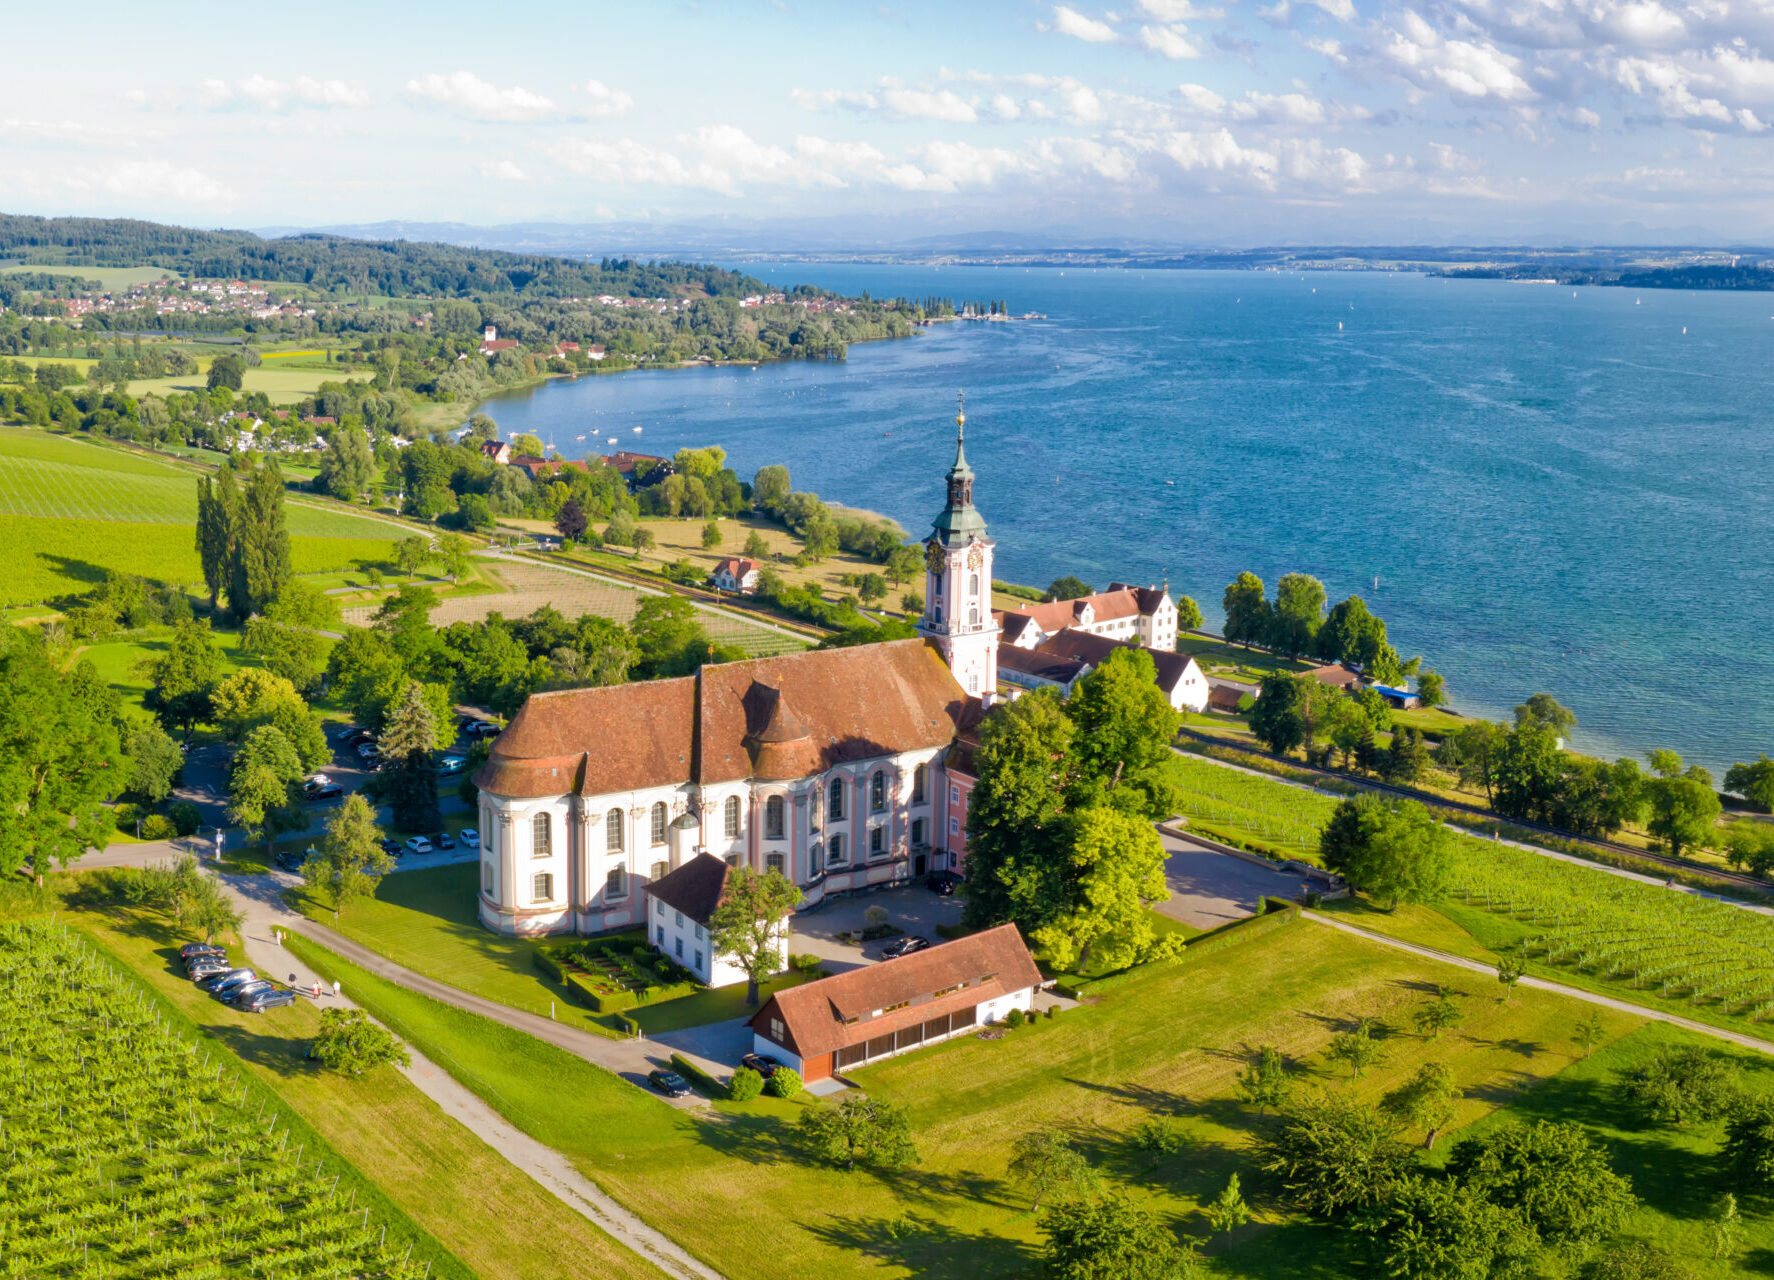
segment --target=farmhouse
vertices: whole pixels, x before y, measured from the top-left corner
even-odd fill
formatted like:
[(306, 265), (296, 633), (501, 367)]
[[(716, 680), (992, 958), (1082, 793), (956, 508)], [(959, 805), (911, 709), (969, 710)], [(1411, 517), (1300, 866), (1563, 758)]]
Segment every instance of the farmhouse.
[[(703, 852), (645, 888), (651, 907), (647, 914), (648, 938), (656, 949), (690, 971), (699, 982), (713, 987), (746, 981), (746, 972), (729, 957), (716, 955), (709, 933), (710, 921), (723, 896), (732, 863)], [(775, 939), (779, 968), (786, 967), (786, 924)]]
[(1131, 641), (1121, 641), (1075, 628), (1067, 628), (1043, 641), (1033, 652), (1051, 657), (1081, 662), (1092, 668), (1099, 666), (1118, 648), (1141, 648), (1153, 661), (1158, 686), (1174, 709), (1200, 713), (1207, 706), (1209, 690), (1205, 674), (1191, 655), (1141, 646)]
[(775, 992), (751, 1020), (755, 1051), (777, 1058), (811, 1083), (863, 1064), (967, 1032), (1019, 1009), (1029, 1013), (1041, 976), (1015, 925), (1008, 924), (903, 957), (854, 969), (830, 978)]
[(730, 558), (722, 559), (712, 572), (711, 580), (716, 589), (743, 594), (752, 594), (756, 589), (760, 575), (760, 567), (757, 561), (749, 558)]
[(1174, 650), (1177, 637), (1177, 612), (1166, 586), (1135, 587), (1113, 582), (1108, 591), (1072, 600), (1023, 604), (999, 614), (1005, 644), (1034, 649), (1063, 630), (1073, 629), (1118, 640), (1130, 640), (1150, 648), (1165, 651)]
[(490, 440), (481, 442), (480, 451), (483, 457), (498, 465), (507, 465), (511, 461), (512, 451), (509, 443), (496, 440)]
[(974, 782), (962, 743), (997, 688), (997, 629), (988, 606), (993, 544), (972, 499), (973, 478), (959, 434), (945, 504), (926, 543), (926, 610), (919, 639), (705, 666), (686, 678), (534, 694), (525, 702), (476, 775), (483, 837), (479, 919), (502, 933), (598, 932), (648, 921), (648, 888), (705, 853), (730, 864), (782, 872), (802, 888), (804, 904), (965, 865), (965, 810)]

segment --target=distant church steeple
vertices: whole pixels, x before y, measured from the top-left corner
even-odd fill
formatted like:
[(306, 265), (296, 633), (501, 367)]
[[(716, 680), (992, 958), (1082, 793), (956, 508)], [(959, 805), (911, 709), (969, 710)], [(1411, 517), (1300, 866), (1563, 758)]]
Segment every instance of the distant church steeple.
[(920, 632), (936, 645), (965, 691), (989, 700), (995, 695), (997, 680), (996, 652), (999, 629), (991, 610), (991, 572), (995, 543), (987, 536), (985, 520), (973, 504), (974, 473), (965, 456), (965, 405), (963, 392), (958, 397), (956, 456), (947, 476), (946, 504), (935, 520), (926, 547), (926, 576), (925, 611), (919, 625)]

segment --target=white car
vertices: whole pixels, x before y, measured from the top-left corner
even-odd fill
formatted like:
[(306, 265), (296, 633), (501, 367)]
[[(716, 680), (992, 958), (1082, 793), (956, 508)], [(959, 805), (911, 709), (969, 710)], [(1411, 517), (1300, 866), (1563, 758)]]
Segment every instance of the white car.
[(333, 782), (329, 775), (323, 772), (316, 772), (307, 779), (305, 785), (311, 788), (316, 788), (328, 785)]
[(458, 834), (458, 838), (465, 847), (477, 850), (480, 846), (480, 839), (478, 831), (473, 828), (464, 828)]
[(373, 743), (365, 743), (359, 745), (356, 750), (356, 754), (362, 759), (368, 760), (378, 758), (380, 754), (379, 747)]
[(428, 838), (421, 836), (414, 836), (406, 840), (404, 846), (407, 852), (414, 854), (428, 854), (433, 852), (433, 845)]
[(461, 772), (466, 766), (466, 758), (458, 755), (445, 755), (438, 762), (438, 770), (440, 774), (449, 775)]

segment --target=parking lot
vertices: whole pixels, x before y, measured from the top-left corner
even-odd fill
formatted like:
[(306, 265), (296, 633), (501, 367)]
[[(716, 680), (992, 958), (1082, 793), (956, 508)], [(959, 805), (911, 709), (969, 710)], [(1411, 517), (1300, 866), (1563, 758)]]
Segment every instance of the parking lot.
[(863, 944), (841, 941), (837, 935), (847, 932), (859, 935), (866, 926), (865, 915), (870, 907), (880, 906), (888, 912), (888, 922), (907, 935), (921, 936), (936, 944), (943, 940), (936, 932), (937, 925), (959, 925), (961, 916), (961, 898), (940, 895), (919, 884), (829, 901), (810, 911), (796, 914), (791, 921), (790, 954), (818, 954), (833, 972), (878, 962), (890, 938)]

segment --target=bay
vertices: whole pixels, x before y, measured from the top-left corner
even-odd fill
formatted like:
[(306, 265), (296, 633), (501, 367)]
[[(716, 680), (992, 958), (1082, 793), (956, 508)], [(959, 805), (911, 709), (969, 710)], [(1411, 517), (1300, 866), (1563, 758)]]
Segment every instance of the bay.
[(976, 497), (998, 543), (998, 576), (1039, 586), (1068, 571), (1094, 583), (1167, 581), (1217, 623), (1224, 584), (1247, 568), (1269, 583), (1295, 569), (1322, 578), (1333, 600), (1360, 593), (1389, 624), (1395, 646), (1445, 674), (1457, 707), (1499, 716), (1533, 691), (1551, 691), (1579, 714), (1576, 745), (1611, 756), (1669, 746), (1716, 770), (1774, 748), (1774, 376), (1774, 298), (1756, 294), (1626, 290), (1444, 280), (1394, 273), (1256, 273), (739, 264), (770, 280), (877, 294), (1003, 300), (1046, 320), (938, 325), (910, 340), (854, 345), (846, 362), (638, 372), (555, 383), (484, 406), (506, 431), (533, 431), (572, 457), (620, 446), (665, 455), (684, 445), (722, 444), (742, 476), (769, 462), (787, 463), (797, 488), (891, 515), (920, 537), (941, 503), (941, 477), (952, 458), (955, 392), (967, 391), (968, 455), (979, 475)]

